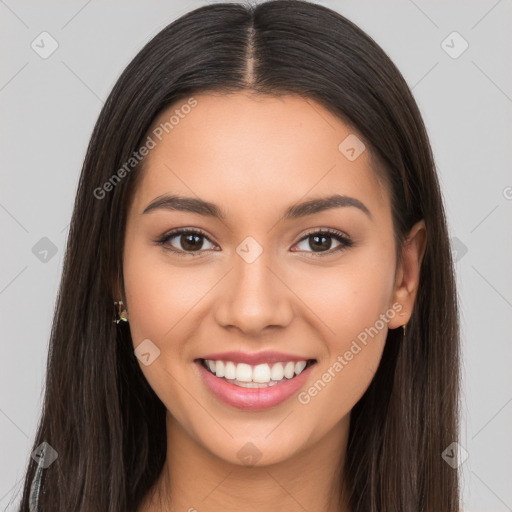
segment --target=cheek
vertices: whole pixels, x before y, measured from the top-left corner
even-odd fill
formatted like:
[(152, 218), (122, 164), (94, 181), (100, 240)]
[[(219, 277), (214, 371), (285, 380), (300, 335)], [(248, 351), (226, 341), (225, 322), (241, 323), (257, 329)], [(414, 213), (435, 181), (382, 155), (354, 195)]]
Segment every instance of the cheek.
[(324, 334), (326, 353), (318, 365), (316, 384), (304, 396), (304, 401), (313, 400), (320, 406), (319, 412), (329, 404), (337, 404), (339, 408), (332, 409), (330, 414), (337, 415), (347, 413), (357, 402), (369, 385), (378, 367), (387, 336), (389, 321), (394, 317), (395, 312), (390, 303), (393, 291), (395, 262), (393, 251), (359, 251), (352, 257), (347, 257), (339, 267), (327, 269), (317, 274), (314, 286), (309, 285), (302, 290), (302, 297), (308, 297), (305, 301), (317, 317), (315, 322), (318, 330)]
[(345, 347), (347, 340), (351, 340), (372, 326), (389, 307), (393, 292), (395, 256), (392, 251), (378, 250), (378, 243), (375, 249), (370, 248), (349, 254), (339, 266), (316, 270), (314, 279), (301, 280), (297, 274), (293, 282), (297, 283), (304, 282), (300, 295), (318, 318), (317, 324), (325, 324), (320, 332), (325, 332), (329, 343), (329, 348), (337, 352)]
[(187, 322), (181, 322), (193, 308), (199, 298), (208, 291), (208, 284), (205, 280), (203, 275), (192, 267), (187, 269), (165, 263), (165, 253), (159, 248), (149, 248), (142, 245), (128, 243), (126, 247), (124, 266), (124, 276), (130, 324), (134, 346), (144, 338), (149, 338), (156, 341), (159, 346), (163, 346), (170, 337), (176, 338), (175, 333), (184, 328)]
[(129, 325), (134, 349), (145, 339), (151, 340), (161, 351), (150, 365), (138, 364), (152, 389), (169, 410), (184, 423), (188, 420), (182, 416), (187, 409), (188, 394), (183, 394), (180, 382), (186, 382), (189, 362), (184, 354), (185, 343), (193, 333), (187, 316), (200, 297), (206, 293), (204, 281), (202, 287), (198, 280), (194, 281), (194, 270), (186, 271), (182, 268), (172, 267), (166, 263), (164, 253), (157, 248), (149, 248), (140, 243), (131, 244), (127, 241), (124, 262), (124, 279), (129, 318)]

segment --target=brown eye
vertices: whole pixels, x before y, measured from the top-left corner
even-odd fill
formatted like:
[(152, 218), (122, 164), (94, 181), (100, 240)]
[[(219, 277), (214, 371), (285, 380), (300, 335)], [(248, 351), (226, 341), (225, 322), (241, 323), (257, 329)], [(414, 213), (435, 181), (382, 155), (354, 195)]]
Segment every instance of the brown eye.
[(188, 251), (196, 251), (202, 249), (203, 241), (200, 235), (192, 234), (183, 234), (176, 237), (174, 237), (179, 239), (182, 249)]
[[(353, 243), (350, 239), (340, 232), (331, 230), (323, 230), (310, 233), (300, 241), (297, 245), (303, 244), (306, 247), (298, 250), (303, 251), (317, 253), (317, 255), (323, 255), (323, 253), (331, 254), (344, 249), (353, 245)], [(331, 250), (333, 243), (333, 239), (339, 243), (335, 248)]]
[(317, 249), (324, 250), (330, 250), (332, 243), (332, 239), (329, 235), (325, 235), (321, 234), (322, 235), (309, 235), (308, 240), (309, 245), (315, 250)]
[[(209, 240), (203, 232), (195, 230), (181, 228), (181, 229), (174, 230), (166, 234), (156, 242), (165, 248), (182, 255), (186, 255), (188, 254), (194, 256), (199, 255), (193, 253), (198, 253), (215, 247)], [(206, 240), (213, 247), (207, 248), (204, 247)]]

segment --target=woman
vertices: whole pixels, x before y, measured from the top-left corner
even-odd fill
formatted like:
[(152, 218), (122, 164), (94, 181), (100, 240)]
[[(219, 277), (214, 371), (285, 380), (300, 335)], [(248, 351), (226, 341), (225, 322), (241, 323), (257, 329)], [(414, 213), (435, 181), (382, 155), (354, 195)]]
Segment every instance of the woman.
[(275, 0), (251, 7), (238, 4), (215, 4), (196, 9), (170, 24), (142, 49), (119, 78), (100, 115), (87, 152), (78, 189), (51, 338), (44, 408), (26, 477), (21, 510), (137, 511), (188, 510), (429, 511), (459, 511), (458, 472), (440, 456), (457, 438), (459, 345), (456, 294), (444, 211), (432, 154), (420, 113), (403, 77), (378, 45), (350, 21), (326, 7), (298, 0)]

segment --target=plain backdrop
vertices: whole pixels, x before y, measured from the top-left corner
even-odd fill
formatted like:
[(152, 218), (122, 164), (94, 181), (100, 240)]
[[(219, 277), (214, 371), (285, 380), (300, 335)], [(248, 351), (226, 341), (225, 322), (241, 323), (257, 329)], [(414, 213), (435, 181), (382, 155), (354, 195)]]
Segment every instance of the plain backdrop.
[[(512, 200), (511, 151), (512, 117), (512, 1), (329, 1), (318, 2), (345, 15), (373, 37), (392, 58), (412, 89), (429, 131), (442, 187), (456, 263), (461, 312), (464, 378), (460, 444), (469, 456), (462, 465), (465, 511), (512, 511), (512, 388), (511, 384), (512, 242), (510, 227)], [(162, 1), (56, 1), (48, 2), (0, 0), (0, 33), (1, 43), (0, 98), (1, 190), (0, 194), (1, 256), (0, 291), (1, 316), (0, 399), (0, 507), (15, 511), (11, 498), (19, 491), (40, 413), (49, 335), (77, 182), (88, 140), (100, 109), (120, 73), (145, 43), (168, 23), (206, 2)]]

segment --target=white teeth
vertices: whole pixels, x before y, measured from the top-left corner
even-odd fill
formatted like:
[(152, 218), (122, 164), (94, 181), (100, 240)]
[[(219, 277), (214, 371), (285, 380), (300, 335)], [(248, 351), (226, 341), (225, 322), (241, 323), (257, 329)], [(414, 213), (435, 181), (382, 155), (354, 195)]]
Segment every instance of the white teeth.
[(214, 368), (213, 372), (215, 372), (217, 377), (219, 377), (220, 378), (225, 376), (225, 365), (223, 361), (217, 361), (216, 364), (216, 368)]
[(282, 363), (277, 363), (272, 366), (271, 375), (271, 379), (275, 381), (278, 381), (283, 379), (284, 375), (284, 368)]
[(232, 362), (226, 362), (225, 367), (225, 373), (224, 377), (227, 379), (235, 379), (236, 377), (236, 368), (234, 363)]
[(284, 375), (287, 379), (291, 379), (294, 375), (295, 369), (295, 363), (293, 362), (287, 362), (284, 368)]
[(287, 362), (280, 362), (270, 365), (266, 363), (253, 366), (243, 363), (236, 364), (230, 361), (223, 361), (205, 360), (205, 364), (210, 371), (220, 378), (224, 377), (227, 381), (236, 381), (235, 383), (243, 387), (255, 388), (273, 386), (285, 378), (290, 379), (299, 374), (304, 370), (307, 364), (306, 360), (295, 362), (291, 361)]
[(295, 364), (295, 374), (298, 375), (303, 371), (307, 363), (305, 362), (307, 361), (300, 361)]
[(251, 382), (252, 380), (252, 369), (250, 365), (242, 363), (239, 363), (236, 367), (236, 380), (240, 381), (241, 382)]
[(241, 387), (250, 388), (263, 388), (270, 387), (277, 384), (277, 382), (271, 382), (267, 384), (262, 383), (248, 382), (241, 382), (233, 381), (235, 382), (231, 382)]
[(256, 383), (268, 383), (271, 379), (271, 372), (269, 364), (261, 364), (256, 366), (255, 366), (252, 372), (252, 381)]

